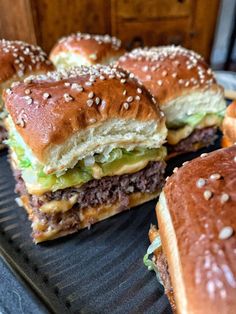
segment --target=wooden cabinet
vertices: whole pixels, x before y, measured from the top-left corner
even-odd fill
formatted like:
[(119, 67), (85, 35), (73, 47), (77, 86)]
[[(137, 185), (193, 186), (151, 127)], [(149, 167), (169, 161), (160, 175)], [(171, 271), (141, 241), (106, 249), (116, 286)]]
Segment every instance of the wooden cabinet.
[(78, 31), (102, 34), (107, 33), (114, 35), (120, 38), (128, 49), (145, 45), (180, 44), (188, 48), (191, 48), (199, 52), (209, 59), (214, 33), (215, 26), (219, 4), (219, 0), (6, 0), (0, 0), (0, 37), (11, 39), (19, 39), (38, 44), (42, 46), (48, 52), (59, 37)]

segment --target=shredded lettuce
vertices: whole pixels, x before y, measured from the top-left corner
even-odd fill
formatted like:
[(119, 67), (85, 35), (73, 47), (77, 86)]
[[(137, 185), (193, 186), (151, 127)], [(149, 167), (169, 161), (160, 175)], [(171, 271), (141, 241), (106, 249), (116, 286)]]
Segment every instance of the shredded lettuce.
[(206, 117), (209, 115), (215, 115), (221, 118), (225, 117), (224, 116), (225, 110), (224, 110), (217, 113), (199, 113), (188, 116), (181, 120), (176, 120), (170, 123), (168, 123), (168, 128), (178, 128), (182, 127), (186, 125), (191, 125), (189, 126), (195, 127)]
[(160, 274), (156, 265), (153, 260), (148, 257), (155, 251), (155, 250), (160, 248), (162, 245), (161, 240), (159, 234), (150, 245), (147, 250), (147, 253), (144, 255), (143, 260), (144, 265), (148, 268), (149, 271), (155, 271), (156, 275), (157, 278), (160, 283), (163, 284), (161, 279)]
[(69, 187), (83, 184), (94, 178), (98, 178), (94, 174), (94, 170), (98, 171), (101, 178), (103, 176), (112, 175), (118, 169), (125, 165), (131, 165), (137, 162), (144, 160), (150, 161), (155, 160), (161, 160), (165, 158), (166, 154), (166, 149), (163, 147), (156, 149), (136, 149), (132, 151), (128, 151), (124, 149), (117, 148), (105, 153), (94, 155), (94, 164), (89, 166), (85, 164), (85, 160), (80, 160), (73, 169), (69, 169), (65, 172), (61, 174), (45, 174), (43, 170), (43, 165), (34, 160), (32, 163), (27, 154), (27, 150), (18, 140), (17, 136), (14, 132), (10, 132), (7, 144), (11, 147), (17, 158), (18, 166), (22, 171), (22, 174), (24, 181), (33, 187), (37, 187), (37, 190), (52, 191)]

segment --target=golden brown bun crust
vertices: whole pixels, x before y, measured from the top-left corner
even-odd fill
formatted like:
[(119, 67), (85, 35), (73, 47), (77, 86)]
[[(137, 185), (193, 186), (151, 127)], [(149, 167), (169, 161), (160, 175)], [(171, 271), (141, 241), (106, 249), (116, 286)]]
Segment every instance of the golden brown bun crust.
[(31, 73), (52, 71), (54, 68), (52, 64), (48, 59), (46, 54), (40, 47), (31, 45), (24, 42), (18, 41), (9, 41), (2, 39), (0, 42), (0, 84), (14, 77), (19, 79), (26, 75)]
[(139, 48), (127, 53), (118, 60), (117, 65), (126, 70), (133, 73), (156, 98), (161, 106), (173, 99), (195, 90), (202, 90), (210, 88), (216, 90), (222, 88), (217, 83), (211, 70), (200, 55), (190, 50), (185, 49), (181, 47), (171, 46), (162, 46), (164, 47), (142, 48), (144, 49)]
[[(167, 204), (166, 214), (160, 214), (160, 202), (157, 212), (163, 248), (168, 261), (173, 250), (167, 242), (172, 243), (169, 237), (169, 226), (164, 224), (164, 216), (170, 215), (170, 220), (175, 233), (181, 268), (180, 274), (176, 274), (174, 263), (170, 264), (170, 273), (175, 292), (178, 296), (178, 284), (174, 285), (176, 277), (180, 275), (185, 287), (188, 313), (206, 313), (206, 308), (208, 313), (226, 313), (231, 314), (236, 313), (236, 212), (236, 183), (235, 179), (236, 167), (236, 145), (229, 148), (219, 150), (193, 160), (179, 169), (168, 179), (164, 189), (164, 193)], [(232, 227), (235, 232), (225, 239), (221, 239), (220, 232), (227, 226)], [(197, 187), (198, 178), (205, 178), (205, 185)], [(211, 191), (212, 195), (208, 201), (204, 195), (204, 191)], [(176, 297), (177, 307), (181, 313), (182, 306)], [(214, 174), (220, 174), (220, 179), (209, 178)]]
[(222, 146), (224, 147), (228, 147), (236, 143), (236, 101), (234, 101), (227, 107), (225, 116), (223, 122), (222, 126), (222, 130), (224, 135), (222, 142)]
[[(143, 88), (137, 84), (136, 80), (129, 78), (127, 73), (123, 72), (109, 66), (96, 66), (92, 67), (83, 67), (75, 68), (69, 72), (51, 72), (40, 81), (38, 77), (29, 81), (29, 83), (21, 83), (3, 94), (7, 110), (12, 118), (17, 130), (27, 144), (39, 159), (43, 159), (44, 150), (51, 145), (63, 143), (70, 136), (97, 123), (100, 123), (109, 119), (117, 118), (124, 119), (135, 119), (141, 121), (147, 121), (152, 120), (156, 121), (163, 120), (163, 116), (157, 109), (149, 93)], [(30, 90), (30, 95), (25, 97), (25, 90)], [(92, 86), (88, 86), (92, 79), (94, 79)], [(96, 105), (96, 99), (100, 100)], [(61, 79), (57, 79), (60, 75)]]
[[(49, 230), (51, 231), (44, 230), (43, 225), (38, 231), (34, 228), (33, 233), (34, 243), (39, 243), (44, 241), (51, 240), (70, 234), (74, 233), (81, 229), (88, 227), (95, 223), (115, 215), (121, 212), (120, 203), (119, 201), (115, 203), (108, 205), (103, 205), (99, 207), (89, 207), (82, 210), (81, 213), (84, 221), (75, 221), (73, 228), (67, 229), (63, 229), (63, 226), (61, 225), (58, 226), (58, 230)], [(144, 203), (157, 197), (160, 191), (153, 193), (134, 193), (129, 196), (129, 203), (128, 207), (131, 208), (139, 205)], [(35, 222), (37, 218), (34, 215), (30, 206), (28, 197), (25, 195), (21, 197), (21, 199), (23, 204), (27, 211), (29, 215), (29, 219), (33, 222)]]
[(58, 53), (63, 52), (72, 52), (82, 56), (86, 58), (93, 64), (100, 63), (107, 58), (118, 57), (125, 53), (125, 50), (121, 46), (121, 41), (114, 37), (107, 35), (96, 35), (86, 34), (76, 33), (78, 34), (73, 34), (67, 37), (61, 38), (58, 42), (53, 48), (50, 54), (51, 61)]

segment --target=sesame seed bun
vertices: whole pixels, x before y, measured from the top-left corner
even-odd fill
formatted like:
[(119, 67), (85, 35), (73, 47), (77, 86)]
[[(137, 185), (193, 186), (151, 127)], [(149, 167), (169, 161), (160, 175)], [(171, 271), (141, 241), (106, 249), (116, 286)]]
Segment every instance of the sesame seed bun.
[[(108, 149), (119, 148), (133, 149), (134, 147), (159, 148), (165, 140), (167, 132), (163, 115), (157, 108), (151, 95), (140, 85), (125, 72), (110, 66), (77, 67), (69, 71), (52, 72), (47, 75), (27, 78), (24, 83), (19, 84), (11, 89), (5, 91), (4, 96), (6, 107), (13, 122), (10, 126), (14, 128), (35, 157), (44, 165), (44, 172), (50, 173), (73, 168), (79, 160)], [(30, 95), (25, 95), (26, 90), (30, 91)]]
[(192, 51), (181, 47), (171, 46), (161, 46), (163, 47), (139, 48), (127, 53), (118, 60), (117, 65), (126, 70), (133, 73), (154, 96), (165, 114), (168, 126), (176, 120), (182, 120), (191, 115), (202, 113), (215, 113), (225, 109), (225, 104), (222, 87), (218, 85), (211, 70), (200, 55)]
[(51, 71), (54, 69), (52, 63), (48, 59), (46, 54), (40, 47), (28, 44), (24, 42), (20, 41), (10, 41), (3, 39), (0, 42), (0, 86), (8, 81), (13, 79), (16, 80), (22, 79), (25, 76), (31, 74), (35, 74), (43, 72)]
[[(48, 59), (46, 54), (40, 47), (31, 45), (24, 42), (18, 41), (10, 41), (3, 39), (0, 42), (0, 126), (4, 127), (4, 119), (6, 115), (4, 112), (4, 105), (1, 98), (2, 93), (3, 89), (8, 88), (13, 82), (23, 80), (27, 75), (32, 74), (37, 74), (44, 73), (48, 71), (52, 71), (54, 67)], [(0, 139), (0, 149), (5, 148)]]
[(223, 122), (222, 127), (223, 134), (222, 145), (224, 147), (232, 146), (235, 142), (236, 144), (236, 101), (232, 102), (227, 108)]
[(169, 178), (161, 194), (159, 202), (156, 208), (162, 247), (168, 263), (168, 267), (174, 292), (178, 313), (207, 313), (227, 313), (232, 314), (236, 312), (236, 222), (236, 201), (235, 184), (236, 162), (236, 145), (232, 147), (215, 151), (209, 154), (204, 154), (181, 167)]
[(50, 54), (50, 58), (56, 67), (65, 67), (85, 65), (91, 65), (99, 63), (102, 64), (108, 64), (117, 59), (126, 51), (121, 47), (121, 41), (115, 37), (112, 37), (108, 35), (96, 35), (77, 33), (69, 36), (61, 38), (58, 42), (53, 48)]

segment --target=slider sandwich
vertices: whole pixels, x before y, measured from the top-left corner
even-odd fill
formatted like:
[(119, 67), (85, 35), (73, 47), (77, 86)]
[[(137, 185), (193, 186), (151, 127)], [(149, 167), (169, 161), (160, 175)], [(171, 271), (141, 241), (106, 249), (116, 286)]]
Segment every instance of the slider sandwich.
[[(149, 237), (152, 243), (144, 260), (145, 264), (151, 269), (155, 269), (164, 287), (174, 311), (183, 314), (232, 314), (236, 313), (236, 178), (236, 146), (219, 150), (206, 154), (185, 164), (180, 168), (175, 170), (173, 175), (168, 179), (161, 194), (156, 208), (159, 230), (152, 226), (149, 232)], [(148, 254), (154, 253), (153, 261), (148, 260)]]
[(58, 42), (53, 48), (50, 54), (50, 58), (51, 60), (57, 68), (67, 68), (73, 66), (89, 65), (100, 64), (108, 64), (119, 58), (125, 51), (121, 46), (121, 41), (115, 37), (112, 37), (108, 35), (94, 35), (90, 34), (76, 33), (66, 37), (61, 38)]
[[(158, 195), (163, 184), (166, 150), (163, 146), (167, 133), (164, 116), (154, 104), (151, 95), (135, 80), (128, 77), (127, 73), (108, 66), (84, 66), (67, 71), (53, 72), (44, 75), (28, 78), (27, 82), (19, 84), (3, 95), (9, 115), (7, 123), (10, 136), (8, 142), (11, 149), (11, 162), (17, 183), (16, 188), (32, 222), (33, 238), (36, 243), (70, 234), (122, 211), (152, 199)], [(30, 90), (31, 104), (25, 96), (25, 90)]]
[[(4, 105), (1, 97), (3, 89), (10, 87), (11, 84), (16, 81), (23, 80), (27, 75), (31, 74), (35, 74), (44, 73), (53, 69), (52, 63), (48, 60), (46, 55), (40, 47), (31, 45), (20, 41), (9, 41), (2, 39), (0, 42), (0, 149), (5, 148), (3, 142), (7, 137), (7, 132), (4, 125), (4, 120), (6, 116), (6, 112), (4, 109)], [(27, 97), (27, 90), (25, 95)]]
[(221, 125), (222, 120), (226, 106), (223, 93), (223, 89), (217, 83), (211, 70), (204, 61), (202, 57), (194, 52), (181, 47), (171, 46), (162, 46), (164, 47), (143, 48), (145, 49), (138, 48), (122, 56), (117, 63), (118, 66), (130, 72), (153, 94), (165, 115), (168, 130), (167, 145), (169, 157), (179, 154), (197, 150), (202, 147), (212, 144), (216, 138), (217, 127)]
[(236, 101), (235, 101), (232, 103), (227, 107), (225, 115), (222, 126), (223, 135), (222, 142), (222, 146), (225, 147), (231, 146), (236, 143)]

